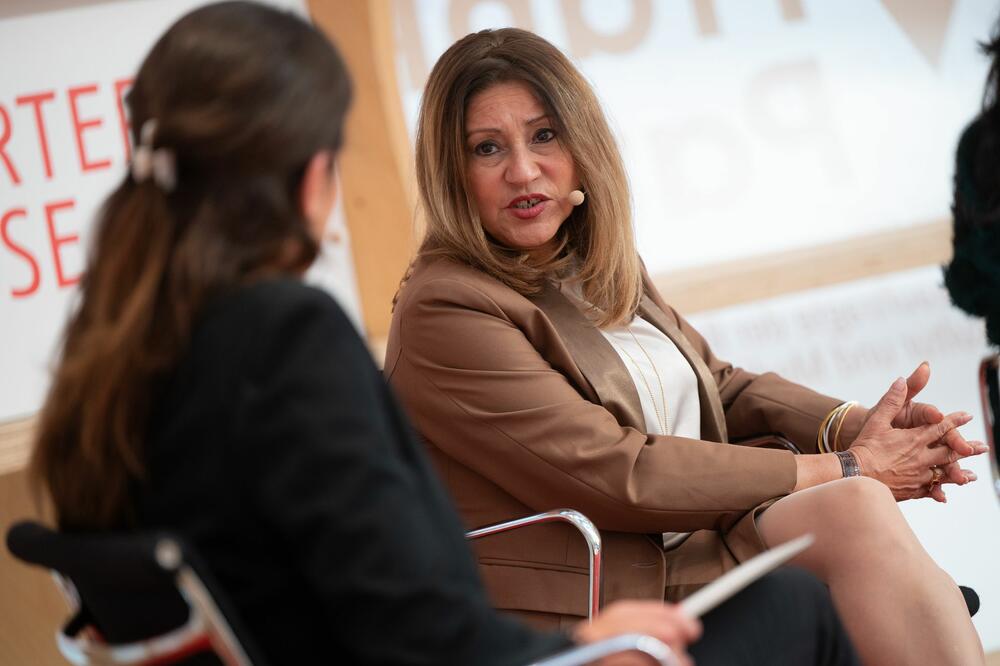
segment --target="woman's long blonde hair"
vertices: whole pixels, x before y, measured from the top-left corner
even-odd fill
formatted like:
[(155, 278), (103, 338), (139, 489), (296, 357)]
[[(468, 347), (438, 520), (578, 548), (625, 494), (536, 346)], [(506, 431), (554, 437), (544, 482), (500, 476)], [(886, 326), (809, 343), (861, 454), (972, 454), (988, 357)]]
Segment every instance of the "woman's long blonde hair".
[[(642, 291), (641, 268), (633, 237), (631, 195), (621, 156), (601, 107), (591, 86), (565, 55), (543, 38), (523, 30), (507, 28), (473, 33), (453, 44), (434, 65), (424, 93), (416, 136), (416, 167), (421, 204), (427, 228), (420, 254), (440, 254), (471, 265), (525, 295), (537, 293), (545, 279), (558, 275), (574, 264), (585, 297), (597, 310), (595, 320), (601, 327), (627, 322), (636, 311)], [(519, 81), (529, 85), (554, 121), (562, 145), (573, 158), (578, 176), (587, 195), (586, 203), (575, 208), (559, 231), (559, 250), (546, 260), (528, 263), (525, 253), (500, 245), (486, 234), (468, 188), (466, 176), (465, 113), (473, 96), (497, 83)]]

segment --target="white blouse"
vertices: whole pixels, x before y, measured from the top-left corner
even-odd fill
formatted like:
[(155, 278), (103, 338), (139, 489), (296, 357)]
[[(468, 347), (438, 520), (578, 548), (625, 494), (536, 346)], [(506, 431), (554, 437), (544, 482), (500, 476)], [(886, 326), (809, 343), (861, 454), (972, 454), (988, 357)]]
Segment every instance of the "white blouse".
[[(637, 315), (627, 326), (599, 330), (619, 356), (630, 374), (640, 400), (647, 434), (670, 435), (700, 439), (701, 410), (696, 373), (678, 348), (664, 333)], [(579, 286), (565, 281), (561, 286), (562, 292), (586, 314), (591, 306), (583, 299)]]
[(647, 434), (661, 434), (700, 439), (701, 412), (696, 375), (687, 360), (672, 341), (657, 328), (637, 315), (628, 326), (610, 329), (601, 329), (602, 334), (615, 350), (628, 370), (640, 399), (645, 421)]

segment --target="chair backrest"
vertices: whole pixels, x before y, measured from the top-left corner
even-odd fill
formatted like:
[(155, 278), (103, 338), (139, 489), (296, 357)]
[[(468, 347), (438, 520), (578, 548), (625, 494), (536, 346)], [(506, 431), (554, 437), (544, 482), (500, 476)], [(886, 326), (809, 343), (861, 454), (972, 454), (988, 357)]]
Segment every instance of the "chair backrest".
[(164, 664), (168, 663), (245, 665), (262, 661), (252, 649), (253, 661), (247, 655), (246, 638), (239, 640), (219, 607), (217, 589), (210, 593), (205, 581), (210, 578), (190, 548), (177, 538), (165, 533), (61, 533), (29, 520), (15, 525), (7, 532), (7, 545), (11, 553), (25, 562), (49, 569), (67, 584), (78, 610), (57, 636), (61, 652), (73, 663)]

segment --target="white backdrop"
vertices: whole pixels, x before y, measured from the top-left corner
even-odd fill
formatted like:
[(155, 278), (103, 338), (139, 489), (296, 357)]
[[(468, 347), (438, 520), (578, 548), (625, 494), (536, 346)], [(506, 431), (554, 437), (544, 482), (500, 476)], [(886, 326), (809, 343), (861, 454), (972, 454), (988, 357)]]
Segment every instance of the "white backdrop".
[[(101, 4), (0, 20), (0, 114), (0, 422), (37, 411), (45, 395), (53, 353), (82, 268), (92, 219), (97, 206), (126, 173), (127, 149), (119, 98), (151, 45), (174, 20), (204, 0), (147, 0)], [(309, 279), (333, 291), (357, 324), (360, 318), (347, 232), (342, 210), (335, 211), (329, 228), (341, 241), (327, 244)], [(305, 13), (302, 0), (273, 0), (275, 4)]]
[(977, 109), (987, 65), (975, 45), (986, 36), (1000, 9), (994, 0), (655, 0), (450, 0), (397, 0), (400, 86), (411, 128), (415, 123), (421, 88), (431, 65), (448, 45), (471, 30), (511, 25), (533, 29), (569, 54), (595, 87), (616, 130), (632, 180), (640, 245), (652, 273), (833, 241), (870, 232), (931, 221), (947, 216), (954, 147), (960, 131)]

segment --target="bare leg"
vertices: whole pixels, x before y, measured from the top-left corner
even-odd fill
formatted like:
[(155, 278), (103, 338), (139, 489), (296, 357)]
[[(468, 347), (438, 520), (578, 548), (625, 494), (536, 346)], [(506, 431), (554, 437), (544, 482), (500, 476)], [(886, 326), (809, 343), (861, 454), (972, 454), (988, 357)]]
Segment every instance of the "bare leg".
[(792, 562), (813, 572), (830, 587), (833, 600), (865, 664), (918, 664), (934, 663), (967, 666), (985, 663), (983, 649), (956, 584), (941, 570), (924, 550), (900, 512), (889, 490), (880, 482), (862, 477), (835, 481), (802, 490), (779, 500), (758, 518), (758, 528), (767, 544), (777, 544), (807, 532), (816, 534), (816, 543)]

